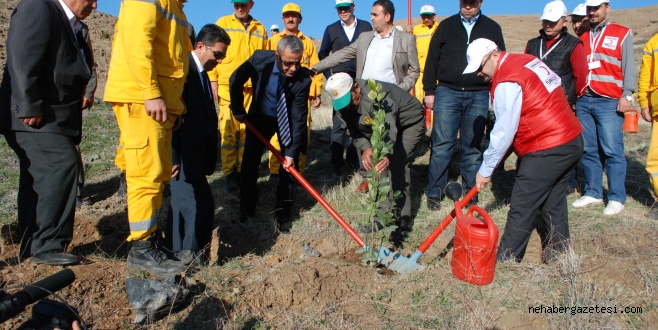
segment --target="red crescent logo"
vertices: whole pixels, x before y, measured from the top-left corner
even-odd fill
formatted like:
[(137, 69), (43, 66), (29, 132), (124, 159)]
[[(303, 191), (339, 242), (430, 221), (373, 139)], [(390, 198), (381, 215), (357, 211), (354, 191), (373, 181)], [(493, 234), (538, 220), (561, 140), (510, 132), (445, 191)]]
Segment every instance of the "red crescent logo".
[(547, 75), (550, 75), (550, 71), (545, 67), (544, 66), (540, 66), (538, 67), (545, 70)]

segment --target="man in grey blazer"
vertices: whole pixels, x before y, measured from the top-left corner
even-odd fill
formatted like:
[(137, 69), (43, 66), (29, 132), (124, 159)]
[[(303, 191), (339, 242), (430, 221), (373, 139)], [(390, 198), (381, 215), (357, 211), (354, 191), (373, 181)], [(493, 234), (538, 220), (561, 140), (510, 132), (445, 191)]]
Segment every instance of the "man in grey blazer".
[(20, 180), (17, 200), (18, 208), (18, 222), (21, 238), (20, 258), (30, 256), (33, 263), (63, 265), (78, 263), (78, 257), (64, 251), (72, 238), (78, 168), (78, 155), (75, 147), (81, 140), (83, 96), (90, 78), (93, 58), (81, 31), (87, 27), (81, 21), (89, 16), (97, 7), (96, 0), (21, 0), (12, 15), (7, 40), (7, 61), (0, 90), (0, 129), (9, 145), (16, 153), (20, 161)]
[(402, 31), (396, 30), (393, 24), (395, 10), (392, 2), (387, 0), (379, 0), (374, 2), (371, 14), (372, 27), (375, 33), (362, 33), (354, 43), (332, 54), (315, 65), (311, 70), (321, 72), (356, 58), (356, 79), (373, 79), (394, 84), (406, 91), (410, 91), (414, 86), (419, 76), (419, 64), (415, 36)]

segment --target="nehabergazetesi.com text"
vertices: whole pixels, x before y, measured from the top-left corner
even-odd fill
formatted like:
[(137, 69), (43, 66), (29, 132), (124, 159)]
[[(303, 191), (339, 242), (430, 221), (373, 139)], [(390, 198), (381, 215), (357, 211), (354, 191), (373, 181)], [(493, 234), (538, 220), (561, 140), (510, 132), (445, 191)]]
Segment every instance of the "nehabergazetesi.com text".
[(611, 307), (596, 306), (584, 307), (581, 306), (577, 307), (561, 307), (553, 305), (549, 306), (539, 305), (541, 306), (532, 306), (528, 307), (528, 313), (537, 314), (565, 314), (570, 313), (571, 315), (582, 314), (642, 314), (643, 310), (642, 307), (628, 307), (618, 308), (617, 306)]

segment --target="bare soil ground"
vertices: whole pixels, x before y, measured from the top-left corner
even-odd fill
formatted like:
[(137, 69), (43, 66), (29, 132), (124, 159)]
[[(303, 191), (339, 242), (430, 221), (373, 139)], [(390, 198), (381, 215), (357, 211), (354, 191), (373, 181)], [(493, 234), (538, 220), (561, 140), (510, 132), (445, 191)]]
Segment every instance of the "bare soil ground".
[[(426, 270), (403, 276), (363, 266), (355, 252), (357, 246), (312, 197), (301, 189), (295, 210), (296, 220), (290, 234), (279, 234), (273, 226), (269, 212), (273, 206), (275, 184), (268, 182), (268, 170), (262, 166), (259, 187), (262, 207), (252, 221), (244, 225), (231, 223), (237, 216), (238, 195), (225, 190), (222, 176), (219, 172), (209, 178), (216, 204), (215, 223), (219, 233), (212, 245), (218, 264), (203, 268), (190, 276), (198, 282), (194, 296), (182, 309), (142, 325), (130, 324), (133, 317), (126, 297), (125, 280), (146, 275), (127, 270), (125, 259), (129, 246), (125, 241), (128, 230), (125, 202), (117, 196), (118, 170), (112, 164), (118, 134), (112, 112), (107, 105), (100, 104), (85, 113), (85, 135), (81, 145), (88, 181), (84, 195), (92, 204), (77, 211), (73, 241), (70, 250), (84, 258), (83, 265), (73, 266), (77, 279), (72, 286), (60, 291), (60, 296), (79, 310), (83, 318), (96, 329), (473, 329), (553, 329), (576, 328), (651, 329), (658, 323), (658, 223), (644, 216), (655, 200), (644, 166), (652, 127), (642, 121), (639, 133), (625, 135), (628, 174), (626, 180), (628, 199), (625, 211), (618, 216), (606, 217), (602, 215), (603, 206), (570, 210), (572, 250), (551, 264), (542, 264), (539, 259), (540, 245), (537, 235), (533, 235), (523, 263), (498, 263), (494, 283), (484, 287), (468, 285), (456, 279), (450, 271), (452, 224), (420, 260)], [(353, 192), (360, 180), (348, 177), (336, 182), (329, 177), (329, 128), (331, 109), (326, 106), (313, 113), (312, 142), (305, 176), (339, 213), (352, 224), (363, 221), (367, 197)], [(17, 261), (16, 213), (17, 161), (4, 141), (0, 138), (0, 221), (2, 232), (0, 272), (2, 280), (14, 284), (30, 284), (62, 268)], [(450, 210), (446, 201), (441, 211), (428, 211), (422, 191), (427, 178), (429, 155), (426, 147), (420, 149), (412, 167), (414, 230), (400, 252), (409, 256)], [(480, 205), (486, 208), (500, 229), (504, 228), (514, 173), (514, 156), (495, 177), (492, 188), (480, 196)], [(658, 30), (658, 5), (630, 11), (612, 11), (612, 20), (633, 27), (636, 32), (636, 49)], [(538, 15), (493, 16), (502, 26), (510, 50), (519, 52), (539, 27)], [(527, 308), (541, 305), (569, 307), (616, 307), (616, 313), (560, 314), (532, 314)], [(87, 21), (94, 31), (93, 18), (104, 19), (97, 29), (110, 33), (108, 38), (94, 38), (94, 45), (108, 42), (101, 58), (108, 62), (110, 38), (115, 17), (98, 13)], [(323, 256), (300, 258), (302, 242), (308, 242)], [(26, 312), (0, 326), (5, 329), (14, 329), (30, 315)], [(0, 9), (0, 27), (8, 24), (10, 9)], [(97, 54), (103, 49), (103, 45), (94, 47)], [(6, 29), (0, 29), (0, 36), (6, 36)], [(642, 308), (626, 311), (625, 306)], [(571, 194), (569, 203), (578, 197)]]

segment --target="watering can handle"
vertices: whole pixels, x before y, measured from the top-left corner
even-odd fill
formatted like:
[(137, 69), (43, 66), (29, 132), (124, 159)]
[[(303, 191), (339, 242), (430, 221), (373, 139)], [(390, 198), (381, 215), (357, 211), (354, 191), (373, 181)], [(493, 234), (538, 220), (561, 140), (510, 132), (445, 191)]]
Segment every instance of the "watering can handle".
[(473, 213), (476, 212), (481, 216), (489, 229), (488, 249), (492, 251), (494, 250), (498, 241), (498, 238), (494, 230), (491, 230), (496, 226), (489, 214), (483, 209), (479, 206), (473, 204), (467, 211), (467, 216), (473, 218)]
[[(301, 175), (295, 167), (289, 167), (290, 172), (297, 180), (327, 211), (336, 221), (355, 241), (361, 248), (366, 246), (363, 240), (358, 234), (331, 206)], [(272, 153), (281, 163), (285, 163), (286, 161), (284, 157), (263, 137), (249, 121), (245, 117), (244, 123), (247, 127)]]
[(450, 214), (446, 216), (439, 226), (437, 226), (427, 239), (420, 245), (418, 249), (421, 253), (425, 253), (425, 252), (442, 232), (450, 223), (455, 216), (461, 216), (462, 209), (467, 203), (471, 201), (474, 196), (478, 193), (476, 185), (469, 192), (463, 199), (459, 201), (455, 201), (455, 209), (452, 210)]

